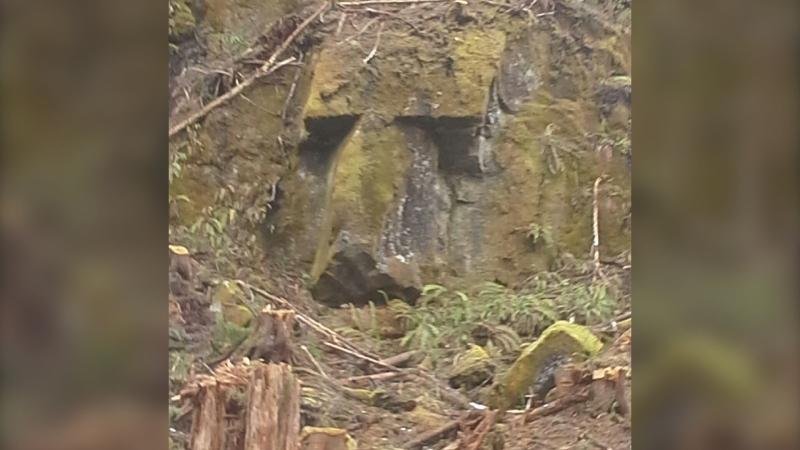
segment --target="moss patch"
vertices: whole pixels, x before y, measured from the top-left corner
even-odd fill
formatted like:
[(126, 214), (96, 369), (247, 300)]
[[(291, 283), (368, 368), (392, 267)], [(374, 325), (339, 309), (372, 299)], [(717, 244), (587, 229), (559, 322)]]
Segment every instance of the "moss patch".
[[(416, 36), (396, 36), (382, 40), (380, 54), (367, 66), (359, 61), (363, 57), (358, 46), (352, 43), (330, 44), (324, 47), (318, 55), (308, 99), (304, 108), (306, 117), (317, 117), (371, 113), (386, 118), (401, 116), (482, 116), (486, 105), (488, 91), (504, 47), (505, 34), (496, 30), (471, 29), (453, 34), (448, 44), (439, 48)], [(341, 62), (352, 61), (350, 65)]]

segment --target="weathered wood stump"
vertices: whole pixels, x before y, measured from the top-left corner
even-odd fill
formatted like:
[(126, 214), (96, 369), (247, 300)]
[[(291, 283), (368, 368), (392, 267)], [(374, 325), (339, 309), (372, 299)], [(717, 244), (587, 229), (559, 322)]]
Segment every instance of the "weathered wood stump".
[(245, 419), (245, 427), (244, 450), (299, 450), (300, 414), (300, 385), (288, 365), (282, 363), (262, 365), (255, 368), (252, 375), (248, 391), (248, 403)]
[(258, 317), (258, 327), (254, 333), (252, 345), (248, 352), (248, 356), (253, 360), (262, 359), (266, 362), (279, 363), (289, 363), (293, 353), (291, 339), (295, 316), (294, 310), (270, 310), (264, 309)]
[(348, 434), (346, 430), (335, 428), (326, 428), (304, 427), (301, 439), (302, 443), (302, 450), (356, 450), (357, 446), (355, 441)]
[(225, 441), (225, 395), (219, 384), (215, 382), (202, 385), (196, 397), (197, 404), (194, 411), (190, 446), (191, 450), (223, 450)]

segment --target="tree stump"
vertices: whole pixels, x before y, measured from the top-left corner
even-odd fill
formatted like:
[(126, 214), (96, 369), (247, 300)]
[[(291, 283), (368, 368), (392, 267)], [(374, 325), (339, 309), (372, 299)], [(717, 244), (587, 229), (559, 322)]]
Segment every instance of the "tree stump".
[(292, 345), (292, 333), (295, 315), (294, 311), (288, 310), (275, 310), (263, 309), (256, 318), (256, 326), (247, 339), (230, 351), (228, 355), (221, 356), (218, 362), (228, 358), (238, 359), (246, 356), (253, 361), (261, 359), (268, 363), (290, 363), (293, 354)]
[(218, 383), (212, 382), (206, 384), (201, 387), (196, 398), (197, 406), (194, 411), (192, 423), (191, 442), (190, 446), (191, 450), (223, 450), (225, 441), (225, 395)]
[(248, 393), (248, 403), (245, 420), (245, 427), (244, 450), (299, 450), (300, 414), (300, 384), (292, 373), (289, 365), (277, 364), (259, 365), (253, 372), (250, 382)]
[(292, 346), (291, 341), (295, 315), (294, 311), (288, 310), (263, 310), (258, 318), (259, 322), (259, 335), (250, 355), (251, 359), (255, 359), (262, 358), (265, 362), (282, 363), (289, 363), (292, 355)]
[(301, 439), (302, 443), (302, 450), (356, 450), (357, 446), (355, 441), (348, 434), (346, 430), (335, 428), (326, 428), (304, 427)]

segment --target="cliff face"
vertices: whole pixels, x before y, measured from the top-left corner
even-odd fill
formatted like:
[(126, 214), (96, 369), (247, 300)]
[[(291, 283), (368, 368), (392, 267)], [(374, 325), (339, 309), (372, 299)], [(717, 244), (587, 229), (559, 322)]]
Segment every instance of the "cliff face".
[[(555, 267), (568, 257), (587, 258), (592, 244), (593, 202), (598, 206), (600, 253), (610, 259), (630, 249), (630, 22), (625, 2), (567, 2), (552, 3), (553, 10), (508, 8), (477, 2), (467, 5), (445, 2), (383, 8), (388, 14), (339, 7), (297, 47), (305, 63), (281, 71), (210, 114), (203, 123), (171, 141), (173, 240), (193, 240), (196, 247), (228, 248), (235, 255), (263, 253), (269, 261), (309, 273), (314, 297), (329, 304), (381, 300), (384, 294), (413, 301), (422, 282), (467, 284), (490, 279), (512, 284), (538, 270)], [(226, 79), (191, 76), (189, 67), (223, 57), (226, 51), (208, 43), (224, 42), (231, 33), (259, 40), (247, 24), (262, 30), (274, 11), (289, 12), (300, 5), (264, 6), (242, 2), (213, 6), (209, 0), (204, 10), (195, 6), (196, 37), (176, 43), (174, 59), (175, 116), (192, 109), (187, 100), (197, 93), (220, 88)], [(592, 191), (598, 177), (602, 177), (596, 197)], [(297, 20), (283, 18), (288, 27)]]

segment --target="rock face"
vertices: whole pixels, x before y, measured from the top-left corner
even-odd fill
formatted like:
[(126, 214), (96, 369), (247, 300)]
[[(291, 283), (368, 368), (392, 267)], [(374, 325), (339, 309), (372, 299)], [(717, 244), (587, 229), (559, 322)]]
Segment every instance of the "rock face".
[[(562, 2), (554, 14), (533, 23), (479, 3), (462, 8), (471, 20), (450, 19), (427, 35), (410, 34), (402, 22), (388, 21), (377, 54), (366, 64), (364, 51), (376, 43), (376, 26), (359, 34), (326, 32), (314, 43), (297, 81), (288, 127), (268, 112), (283, 109), (292, 71), (273, 86), (254, 87), (246, 96), (209, 115), (197, 134), (204, 147), (187, 156), (193, 162), (171, 186), (171, 195), (190, 199), (176, 203), (180, 221), (190, 226), (208, 210), (223, 216), (229, 208), (264, 225), (263, 247), (269, 259), (310, 273), (316, 299), (331, 305), (383, 300), (381, 292), (412, 302), (423, 282), (464, 284), (494, 279), (511, 284), (536, 271), (558, 266), (561, 255), (587, 256), (592, 242), (592, 185), (600, 174), (611, 180), (601, 184), (599, 205), (601, 254), (612, 256), (629, 249), (630, 173), (630, 66), (628, 29), (609, 21), (588, 2)], [(524, 234), (532, 226), (549, 231), (550, 245), (532, 248)], [(253, 208), (265, 208), (266, 219), (250, 213)], [(226, 21), (239, 24), (235, 10)], [(231, 185), (238, 191), (219, 195)]]
[(496, 383), (493, 387), (489, 402), (494, 408), (505, 409), (509, 408), (515, 404), (529, 387), (537, 383), (544, 384), (543, 376), (551, 377), (557, 365), (574, 354), (589, 356), (597, 354), (602, 348), (602, 343), (586, 327), (563, 321), (559, 321), (547, 328), (536, 341), (526, 346), (520, 355), (503, 378)]

